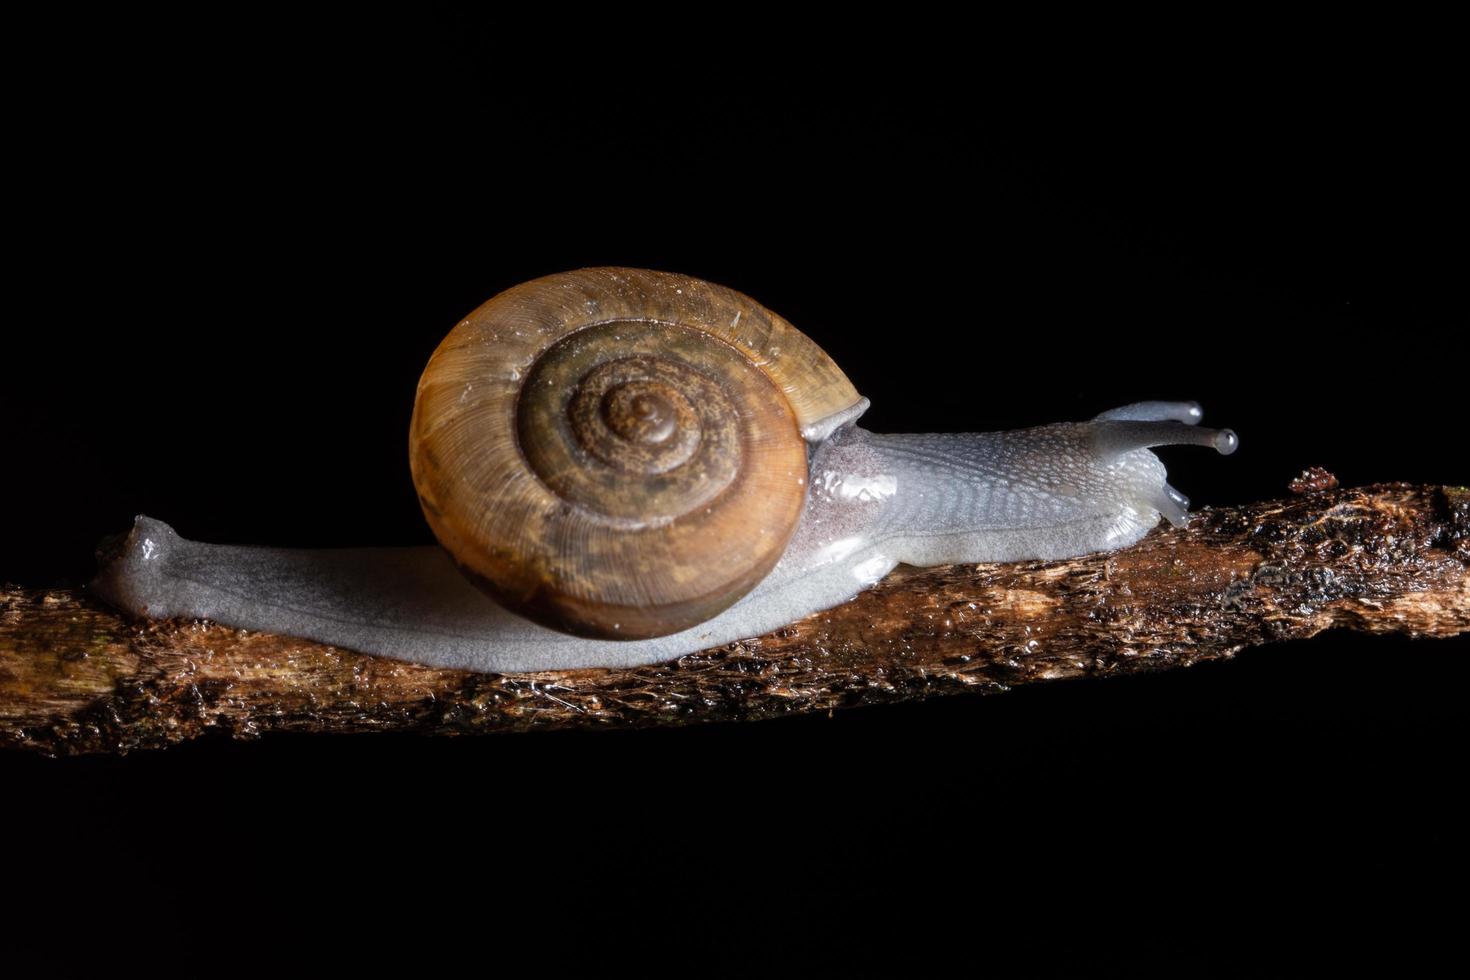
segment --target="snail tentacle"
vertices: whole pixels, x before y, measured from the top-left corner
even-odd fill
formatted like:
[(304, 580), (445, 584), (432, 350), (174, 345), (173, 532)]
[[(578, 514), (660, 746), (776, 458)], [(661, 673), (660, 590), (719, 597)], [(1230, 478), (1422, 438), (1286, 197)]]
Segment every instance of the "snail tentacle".
[(1095, 416), (1095, 420), (1142, 421), (1176, 421), (1195, 426), (1202, 420), (1203, 412), (1202, 407), (1198, 401), (1188, 400), (1186, 401), (1146, 401), (1128, 404), (1106, 411)]

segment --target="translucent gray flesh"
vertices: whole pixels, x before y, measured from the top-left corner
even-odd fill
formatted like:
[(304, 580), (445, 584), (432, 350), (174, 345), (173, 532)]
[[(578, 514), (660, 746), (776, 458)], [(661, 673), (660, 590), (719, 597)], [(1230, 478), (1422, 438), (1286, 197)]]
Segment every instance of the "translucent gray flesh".
[(690, 630), (655, 639), (628, 641), (589, 640), (560, 634), (502, 609), (467, 581), (439, 547), (302, 550), (205, 544), (184, 539), (163, 522), (139, 516), (120, 553), (103, 569), (91, 587), (107, 601), (131, 614), (157, 618), (201, 618), (244, 629), (274, 632), (434, 666), (493, 672), (640, 666), (758, 635), (843, 602), (880, 580), (900, 562), (918, 566), (1065, 558), (1137, 542), (1163, 516), (1178, 524), (1186, 521), (1187, 500), (1165, 482), (1164, 467), (1148, 447), (1176, 443), (1207, 445), (1228, 453), (1236, 444), (1229, 430), (1191, 429), (1199, 410), (1190, 403), (1139, 403), (1090, 421), (984, 434), (877, 435), (848, 424), (811, 446), (809, 491), (803, 517), (779, 564), (753, 591), (720, 615)]

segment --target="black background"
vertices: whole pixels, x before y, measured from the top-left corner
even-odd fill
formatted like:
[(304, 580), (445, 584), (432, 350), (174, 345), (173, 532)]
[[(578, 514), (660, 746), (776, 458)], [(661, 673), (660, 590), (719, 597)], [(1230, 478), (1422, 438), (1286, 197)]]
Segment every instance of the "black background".
[[(1236, 456), (1166, 449), (1172, 480), (1200, 506), (1276, 496), (1305, 465), (1324, 464), (1344, 481), (1464, 482), (1463, 172), (1446, 73), (1432, 54), (1387, 38), (1169, 46), (1161, 59), (1090, 45), (1016, 53), (1003, 32), (930, 50), (944, 24), (886, 40), (905, 60), (861, 52), (796, 77), (819, 44), (719, 43), (710, 32), (649, 49), (603, 44), (599, 27), (527, 34), (507, 23), (428, 17), (360, 21), (117, 22), (35, 28), (36, 69), (14, 93), (16, 296), (4, 357), (1, 578), (36, 587), (85, 581), (96, 540), (148, 512), (196, 539), (309, 546), (427, 542), (405, 465), (408, 412), (419, 369), (453, 322), (497, 291), (533, 276), (598, 263), (677, 270), (744, 290), (818, 340), (874, 404), (864, 424), (877, 431), (990, 429), (1080, 418), (1137, 398), (1195, 398), (1243, 440)], [(721, 971), (792, 965), (961, 964), (1084, 974), (1365, 964), (1412, 970), (1453, 949), (1463, 920), (1466, 644), (1342, 635), (1268, 648), (1180, 673), (754, 724), (663, 731), (458, 739), (269, 737), (248, 745), (214, 741), (120, 759), (0, 758), (5, 819), (16, 822), (6, 890), (69, 940), (48, 946), (54, 973), (97, 951), (163, 970), (250, 964), (475, 958), (488, 967), (513, 950), (561, 965), (578, 953), (611, 965)]]

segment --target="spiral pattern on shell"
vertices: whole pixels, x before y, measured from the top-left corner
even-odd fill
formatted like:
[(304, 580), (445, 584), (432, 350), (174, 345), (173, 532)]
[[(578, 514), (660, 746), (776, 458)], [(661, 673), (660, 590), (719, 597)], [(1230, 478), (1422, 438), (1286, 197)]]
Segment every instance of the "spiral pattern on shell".
[(662, 635), (694, 626), (736, 602), (773, 568), (799, 522), (806, 494), (806, 446), (802, 430), (850, 410), (862, 400), (830, 358), (789, 323), (738, 292), (685, 276), (621, 268), (597, 268), (545, 277), (502, 292), (458, 324), (435, 351), (420, 381), (410, 433), (410, 461), (422, 508), (437, 537), (466, 573), (502, 603), (548, 625), (580, 635), (631, 639)]

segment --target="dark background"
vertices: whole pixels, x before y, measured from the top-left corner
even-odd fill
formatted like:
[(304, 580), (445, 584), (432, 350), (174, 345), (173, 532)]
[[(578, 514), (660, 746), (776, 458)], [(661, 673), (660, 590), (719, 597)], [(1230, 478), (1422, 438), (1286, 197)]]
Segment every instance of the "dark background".
[[(864, 424), (877, 431), (990, 429), (1077, 419), (1137, 398), (1195, 398), (1242, 437), (1236, 456), (1167, 449), (1172, 482), (1202, 506), (1276, 496), (1305, 465), (1324, 464), (1349, 485), (1381, 480), (1464, 483), (1463, 174), (1445, 62), (1386, 36), (1201, 47), (1189, 40), (1152, 59), (1100, 45), (1013, 51), (1004, 32), (937, 50), (945, 25), (887, 39), (907, 60), (857, 54), (796, 77), (819, 43), (720, 43), (718, 32), (650, 49), (603, 44), (599, 27), (528, 36), (505, 22), (425, 18), (45, 25), (17, 35), (37, 63), (13, 93), (15, 295), (3, 365), (0, 578), (36, 587), (85, 581), (96, 541), (144, 511), (199, 539), (309, 546), (427, 542), (405, 464), (408, 408), (426, 357), (455, 320), (499, 290), (529, 278), (590, 263), (678, 270), (746, 291), (818, 340), (874, 404)], [(0, 795), (12, 832), (6, 887), (31, 913), (12, 933), (57, 926), (51, 970), (67, 973), (89, 950), (160, 970), (249, 965), (471, 956), (488, 967), (513, 949), (557, 964), (587, 954), (608, 965), (704, 970), (939, 961), (1080, 974), (1366, 965), (1413, 969), (1452, 949), (1463, 920), (1466, 639), (1431, 644), (1342, 634), (1247, 652), (1234, 661), (1173, 674), (755, 724), (644, 732), (458, 739), (269, 737), (251, 745), (215, 741), (120, 759), (0, 758)]]

